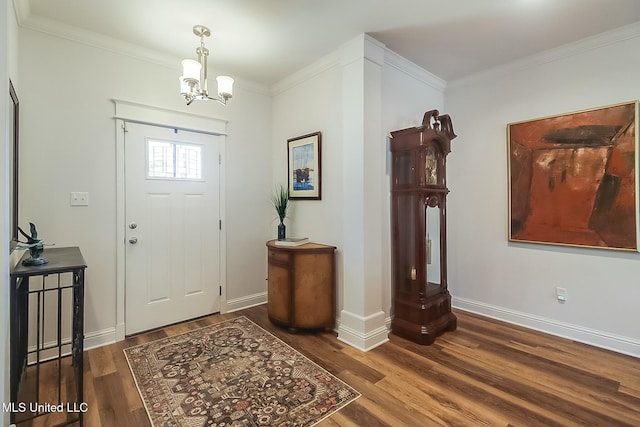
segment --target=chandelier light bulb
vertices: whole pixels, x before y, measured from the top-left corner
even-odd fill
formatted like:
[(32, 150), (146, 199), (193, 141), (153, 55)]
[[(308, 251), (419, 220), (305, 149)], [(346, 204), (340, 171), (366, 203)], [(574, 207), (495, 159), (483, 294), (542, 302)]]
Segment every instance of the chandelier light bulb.
[(218, 95), (226, 99), (231, 98), (233, 93), (233, 87), (234, 79), (228, 76), (218, 76), (216, 79), (218, 86)]
[(202, 65), (198, 62), (194, 60), (188, 59), (182, 60), (183, 74), (182, 79), (191, 79), (195, 80), (199, 82)]

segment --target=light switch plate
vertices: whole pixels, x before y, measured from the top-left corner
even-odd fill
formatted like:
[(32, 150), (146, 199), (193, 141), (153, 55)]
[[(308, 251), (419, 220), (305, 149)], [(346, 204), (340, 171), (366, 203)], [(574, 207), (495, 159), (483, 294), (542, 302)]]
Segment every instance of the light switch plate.
[(89, 196), (88, 192), (71, 192), (70, 195), (70, 205), (73, 206), (88, 206), (89, 204)]

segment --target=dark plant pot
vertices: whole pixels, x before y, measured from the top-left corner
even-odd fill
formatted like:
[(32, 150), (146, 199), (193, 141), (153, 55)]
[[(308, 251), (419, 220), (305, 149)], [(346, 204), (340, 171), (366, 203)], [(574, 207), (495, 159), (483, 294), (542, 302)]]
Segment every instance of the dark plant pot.
[(283, 222), (280, 222), (280, 223), (277, 228), (277, 240), (281, 241), (286, 239), (286, 228)]

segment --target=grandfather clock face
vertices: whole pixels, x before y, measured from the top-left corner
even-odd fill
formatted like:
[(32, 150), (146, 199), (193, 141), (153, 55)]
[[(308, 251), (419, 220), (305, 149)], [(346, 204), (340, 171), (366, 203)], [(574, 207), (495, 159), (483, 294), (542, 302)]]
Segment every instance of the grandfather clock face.
[(426, 185), (438, 185), (438, 160), (434, 148), (430, 146), (426, 148), (424, 166), (425, 180)]

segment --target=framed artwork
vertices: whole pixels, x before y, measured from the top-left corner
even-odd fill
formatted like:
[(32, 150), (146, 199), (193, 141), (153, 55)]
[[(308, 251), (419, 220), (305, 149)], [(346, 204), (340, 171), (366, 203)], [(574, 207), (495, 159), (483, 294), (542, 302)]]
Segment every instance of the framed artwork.
[(321, 132), (317, 132), (286, 140), (288, 143), (288, 186), (290, 199), (304, 199), (321, 200)]
[(508, 124), (509, 200), (509, 241), (516, 241), (634, 251), (638, 251), (638, 101), (615, 105), (516, 123)]
[(11, 101), (8, 113), (10, 117), (9, 122), (10, 140), (9, 151), (9, 165), (10, 169), (9, 174), (9, 201), (10, 205), (9, 209), (10, 221), (10, 240), (9, 244), (11, 253), (17, 244), (18, 234), (18, 159), (19, 137), (19, 101), (14, 87), (10, 79), (9, 84), (9, 92)]

